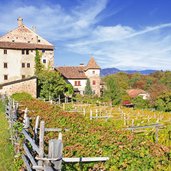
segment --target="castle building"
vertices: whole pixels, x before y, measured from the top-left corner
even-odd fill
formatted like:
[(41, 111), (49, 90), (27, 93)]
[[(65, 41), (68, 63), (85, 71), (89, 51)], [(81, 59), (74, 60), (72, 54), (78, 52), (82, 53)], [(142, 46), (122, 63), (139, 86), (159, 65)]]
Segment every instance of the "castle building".
[(87, 65), (85, 66), (82, 64), (79, 65), (81, 66), (65, 66), (57, 67), (56, 70), (59, 71), (66, 81), (67, 82), (71, 84), (74, 88), (74, 90), (80, 93), (80, 94), (84, 95), (86, 84), (88, 78), (90, 80), (90, 84), (93, 92), (95, 95), (100, 96), (100, 68), (97, 64), (94, 58), (92, 57), (89, 61)]
[(15, 29), (0, 37), (0, 84), (2, 84), (13, 81), (28, 78), (34, 75), (35, 67), (35, 60), (36, 50), (39, 50), (42, 54), (42, 62), (45, 66), (46, 67), (54, 67), (54, 46), (46, 40), (44, 39), (36, 33), (34, 29), (30, 29), (23, 24), (23, 20), (20, 16), (17, 21), (18, 21), (18, 27)]

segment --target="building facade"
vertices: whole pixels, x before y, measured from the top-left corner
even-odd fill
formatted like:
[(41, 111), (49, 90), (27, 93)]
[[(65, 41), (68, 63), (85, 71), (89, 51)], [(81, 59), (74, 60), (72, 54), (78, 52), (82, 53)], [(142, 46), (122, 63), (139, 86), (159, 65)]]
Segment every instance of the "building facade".
[(13, 81), (28, 78), (34, 75), (35, 69), (35, 60), (36, 50), (40, 50), (38, 51), (42, 53), (42, 62), (45, 66), (46, 67), (54, 67), (54, 46), (46, 40), (44, 39), (32, 30), (27, 27), (23, 24), (23, 20), (20, 16), (17, 21), (18, 21), (18, 27), (15, 29), (0, 37), (0, 84), (2, 84)]
[(78, 66), (65, 66), (57, 67), (56, 70), (59, 71), (66, 81), (67, 82), (71, 84), (74, 88), (74, 90), (78, 92), (83, 95), (84, 95), (86, 84), (88, 78), (90, 80), (90, 84), (93, 92), (95, 95), (100, 96), (100, 80), (101, 82), (100, 75), (100, 68), (97, 64), (94, 58), (92, 57), (89, 61), (87, 65), (86, 66), (82, 65)]

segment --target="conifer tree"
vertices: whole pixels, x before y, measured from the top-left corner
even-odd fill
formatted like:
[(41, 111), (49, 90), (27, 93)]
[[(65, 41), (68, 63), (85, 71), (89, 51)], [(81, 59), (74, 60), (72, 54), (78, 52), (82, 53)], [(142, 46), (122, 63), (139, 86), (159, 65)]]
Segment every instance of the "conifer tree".
[(88, 95), (92, 95), (93, 94), (92, 89), (90, 84), (90, 80), (88, 78), (87, 81), (85, 89), (85, 94)]

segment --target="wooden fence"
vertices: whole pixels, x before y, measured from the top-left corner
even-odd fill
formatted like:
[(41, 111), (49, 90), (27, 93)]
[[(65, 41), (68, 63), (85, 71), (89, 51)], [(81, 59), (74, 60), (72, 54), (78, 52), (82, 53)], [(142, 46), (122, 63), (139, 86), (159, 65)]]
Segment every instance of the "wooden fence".
[[(28, 115), (29, 110), (26, 108), (24, 111), (23, 123), (23, 127), (21, 133), (24, 137), (22, 146), (22, 158), (24, 162), (25, 166), (28, 171), (36, 170), (37, 171), (52, 171), (54, 170), (61, 171), (62, 167), (62, 163), (74, 163), (95, 162), (104, 162), (108, 160), (110, 159), (107, 157), (89, 157), (67, 158), (63, 157), (63, 150), (62, 133), (59, 131), (63, 130), (59, 128), (46, 128), (45, 126), (45, 122), (40, 120), (40, 118), (38, 115), (36, 118), (34, 127), (32, 128), (30, 123), (30, 119)], [(19, 149), (20, 143), (19, 145), (20, 134), (18, 130), (16, 128), (17, 124), (20, 125), (21, 123), (17, 120), (18, 118), (18, 110), (19, 104), (15, 102), (11, 99), (9, 99), (7, 104), (6, 105), (6, 116), (8, 120), (10, 129), (11, 140), (13, 145), (14, 145), (16, 154), (21, 152)], [(44, 137), (45, 133), (50, 131), (58, 131), (59, 133), (58, 138), (56, 139), (50, 139), (48, 143), (48, 154), (45, 153), (45, 146)]]

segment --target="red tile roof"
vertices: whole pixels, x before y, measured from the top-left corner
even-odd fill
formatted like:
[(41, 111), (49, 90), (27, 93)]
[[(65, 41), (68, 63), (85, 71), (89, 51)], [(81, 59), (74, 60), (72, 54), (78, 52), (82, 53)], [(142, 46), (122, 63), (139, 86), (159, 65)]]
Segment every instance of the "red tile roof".
[(14, 42), (10, 42), (0, 41), (0, 49), (3, 49), (1, 48), (6, 49), (34, 49), (32, 50), (37, 49), (42, 49), (53, 50), (54, 48), (54, 46), (41, 44), (25, 43)]
[(86, 67), (80, 66), (66, 66), (62, 67), (57, 67), (56, 70), (58, 70), (65, 78), (72, 79), (85, 79), (87, 78), (84, 72), (84, 68)]
[(128, 95), (132, 98), (134, 98), (138, 96), (140, 94), (146, 94), (147, 92), (141, 89), (129, 89), (131, 90), (127, 90)]
[(92, 69), (100, 69), (100, 68), (97, 64), (94, 58), (92, 56), (88, 63), (86, 67), (85, 66), (85, 70)]

